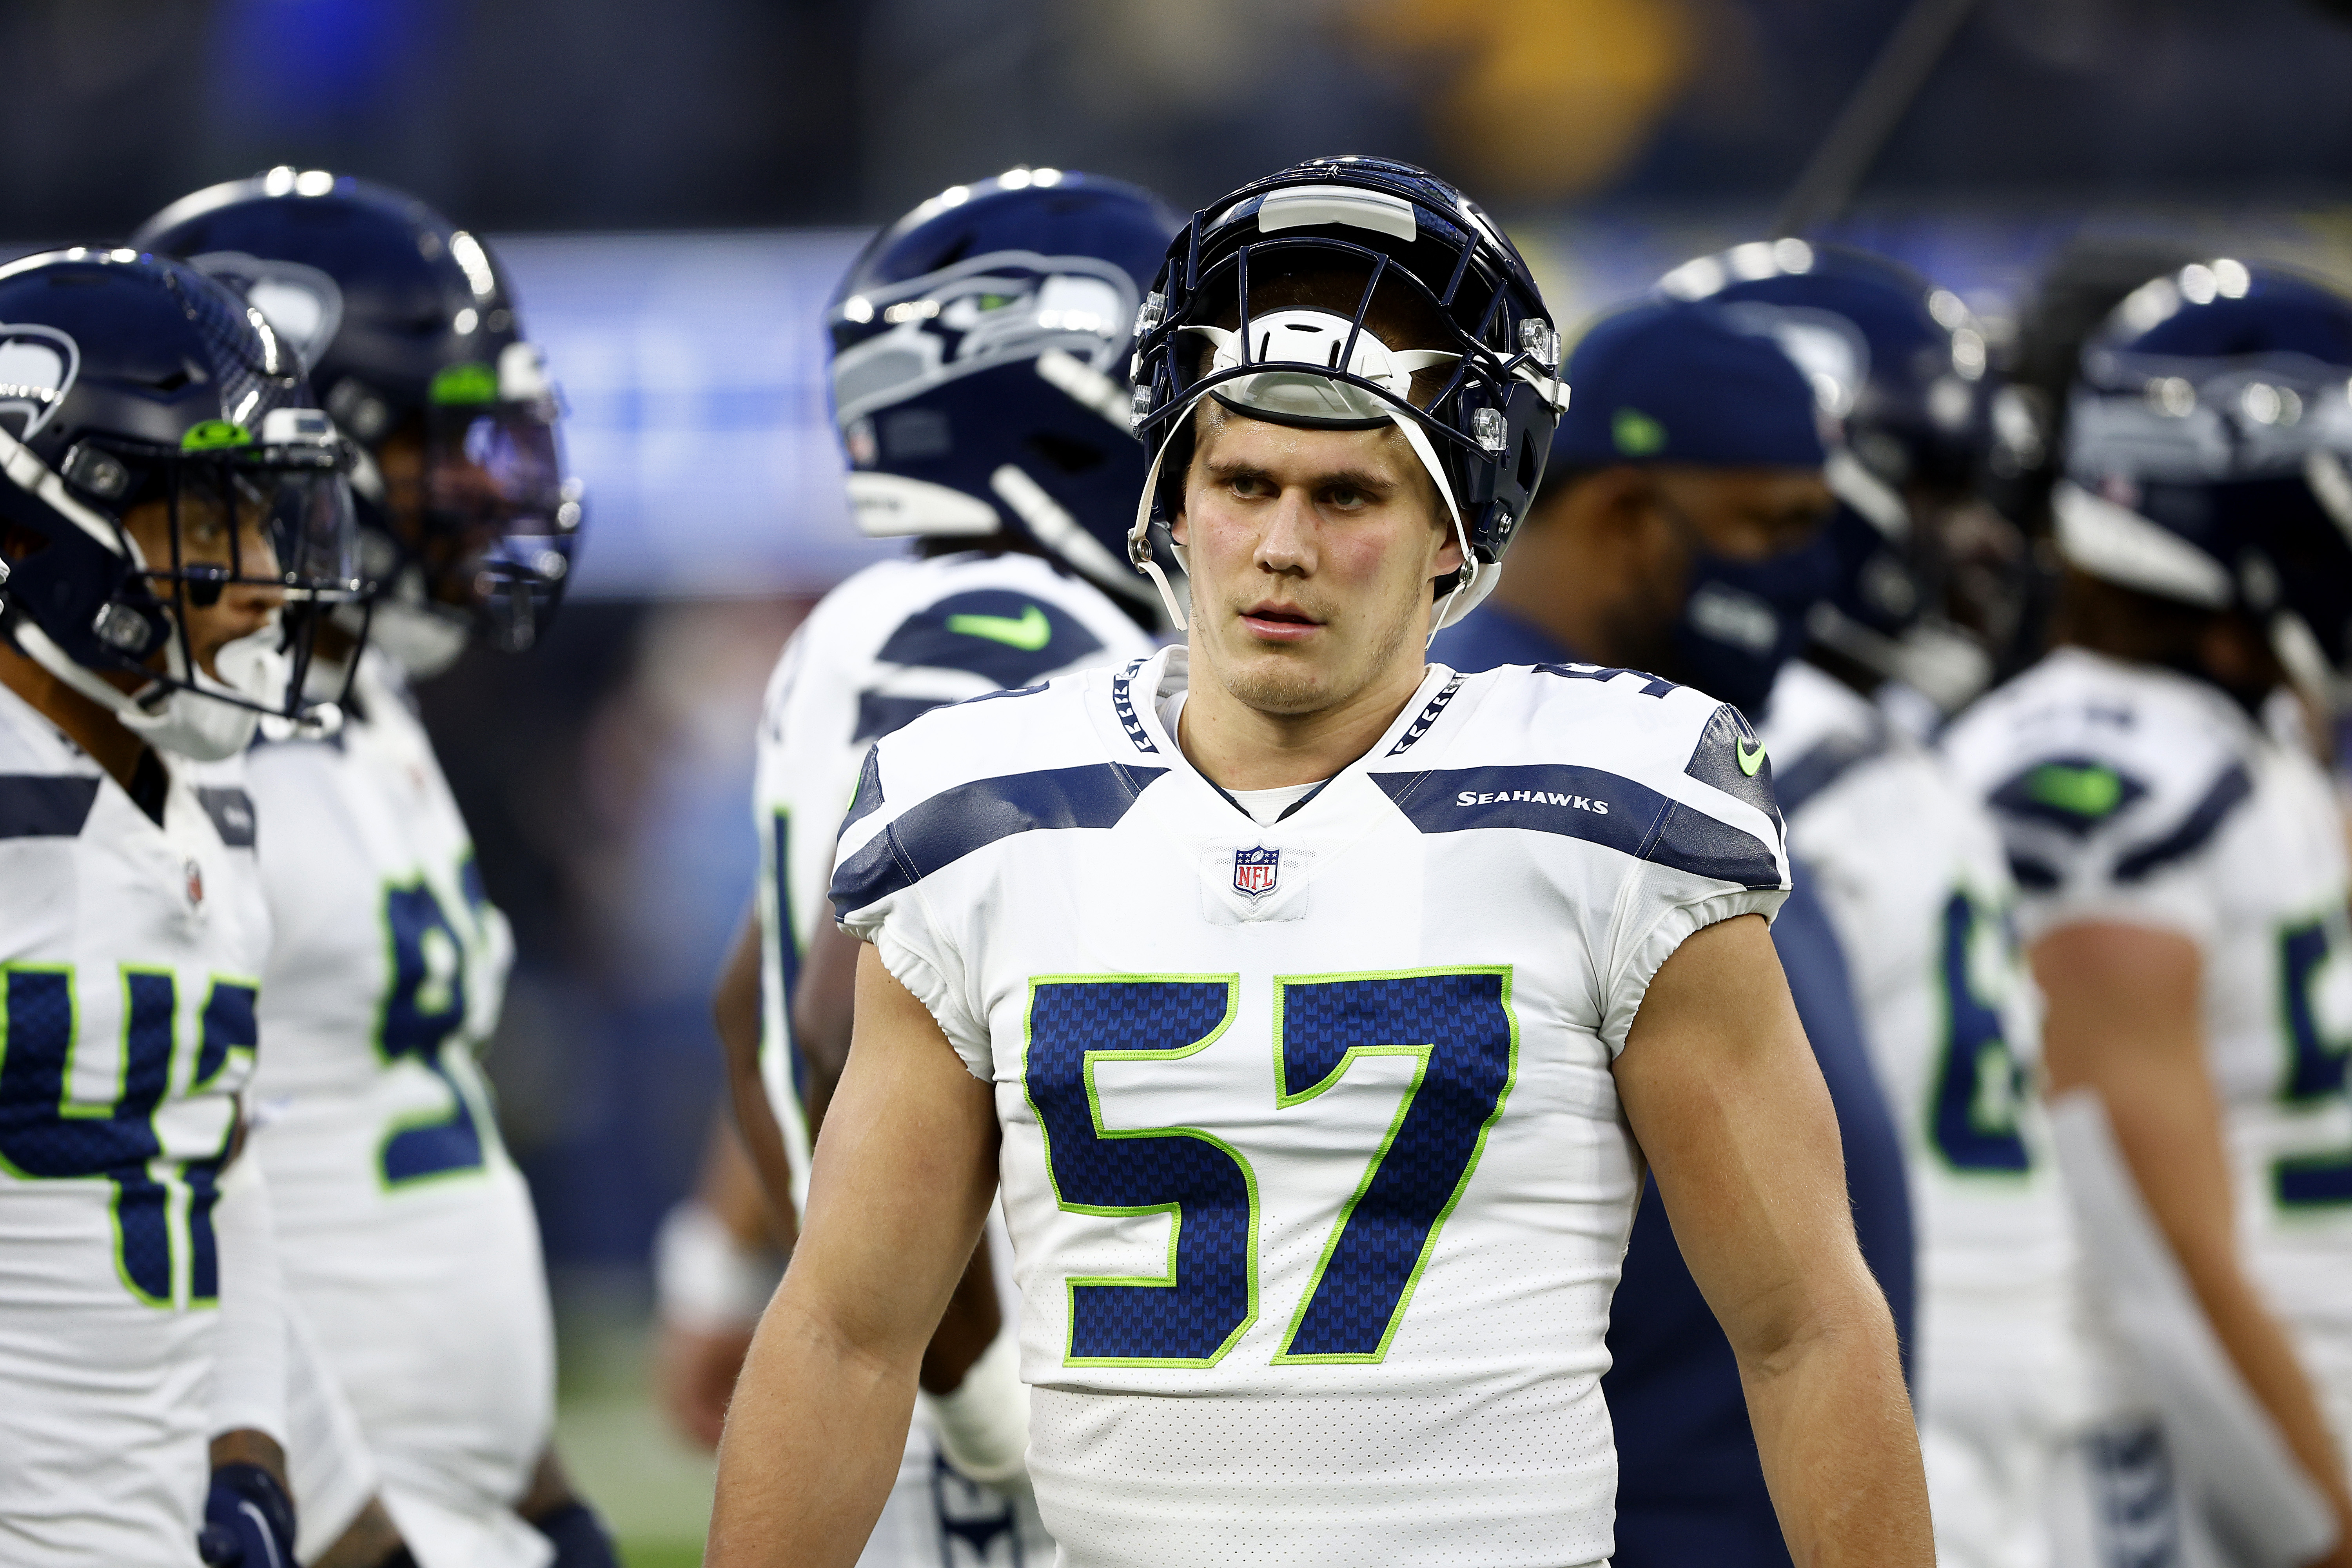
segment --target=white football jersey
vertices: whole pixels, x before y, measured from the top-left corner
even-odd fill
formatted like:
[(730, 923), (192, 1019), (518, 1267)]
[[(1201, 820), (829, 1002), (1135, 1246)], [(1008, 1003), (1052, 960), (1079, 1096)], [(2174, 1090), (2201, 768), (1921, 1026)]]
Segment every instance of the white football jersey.
[(1611, 1554), (1615, 1461), (1601, 1380), (1608, 1312), (1641, 1182), (1610, 1068), (1657, 966), (1692, 931), (1736, 913), (1776, 911), (1789, 881), (1769, 784), (1738, 765), (1758, 748), (1734, 710), (1645, 675), (1577, 666), (1511, 667), (1465, 678), (1437, 665), (1371, 751), (1263, 828), (1187, 763), (1156, 710), (1187, 679), (1183, 648), (935, 712), (879, 742), (860, 781), (832, 892), (842, 919), (929, 1008), (971, 1072), (994, 1085), (1032, 1409), (1031, 1474), (1065, 1563), (1591, 1564)]
[(394, 1518), (421, 1539), (453, 1529), (482, 1537), (462, 1559), (530, 1567), (547, 1559), (546, 1542), (512, 1514), (552, 1429), (552, 1331), (534, 1215), (524, 1180), (503, 1148), (477, 1058), (499, 1016), (512, 946), (504, 919), (486, 898), (466, 826), (394, 666), (372, 654), (363, 658), (348, 721), (332, 739), (264, 744), (249, 754), (251, 785), (261, 821), (260, 867), (277, 931), (260, 1015), (264, 1060), (255, 1086), (261, 1123), (254, 1140), (271, 1186), (287, 1288), (303, 1310), (375, 1457)]
[(2352, 1111), (2346, 1096), (2346, 1063), (2352, 1047), (2352, 932), (2347, 932), (2345, 822), (2325, 774), (2309, 757), (2277, 742), (2219, 689), (2180, 674), (2063, 647), (1987, 699), (1957, 724), (1945, 743), (1963, 779), (1994, 808), (2021, 894), (2020, 928), (2027, 943), (2067, 923), (2095, 920), (2158, 926), (2189, 936), (2202, 952), (2202, 1024), (2210, 1073), (2223, 1104), (2242, 1246), (2252, 1277), (2292, 1331), (2331, 1408), (2340, 1441), (2352, 1440)]
[(217, 1174), (255, 1058), (257, 994), (269, 946), (269, 920), (254, 863), (254, 813), (238, 763), (168, 762), (162, 826), (34, 708), (0, 687), (0, 1562), (37, 1568), (70, 1564), (194, 1564), (207, 1474), (208, 1405), (222, 1263), (213, 1222)]
[(824, 918), (838, 831), (856, 787), (859, 767), (873, 742), (931, 708), (1097, 665), (1123, 664), (1155, 646), (1127, 614), (1094, 586), (1032, 554), (973, 552), (876, 563), (836, 586), (810, 614), (784, 649), (767, 689), (757, 747), (753, 812), (761, 849), (759, 902), (762, 938), (762, 1071), (804, 1195), (807, 1166), (806, 1125), (789, 1063), (790, 997), (796, 989), (801, 954)]
[[(1810, 664), (1792, 662), (1777, 680), (1764, 730), (1793, 856), (1809, 868), (1843, 946), (1877, 1077), (1903, 1144), (1917, 1251), (1916, 1393), (1938, 1534), (1947, 1556), (1966, 1563), (2039, 1563), (2044, 1516), (2037, 1496), (1996, 1496), (1990, 1506), (1963, 1506), (2000, 1474), (2030, 1489), (2043, 1484), (2057, 1449), (2079, 1436), (2093, 1414), (2089, 1359), (2081, 1333), (2079, 1259), (2038, 1089), (2039, 1008), (2014, 933), (2016, 894), (1997, 827), (1942, 761), (1889, 722), (1877, 705)], [(1970, 1552), (1948, 1538), (1973, 1531)]]

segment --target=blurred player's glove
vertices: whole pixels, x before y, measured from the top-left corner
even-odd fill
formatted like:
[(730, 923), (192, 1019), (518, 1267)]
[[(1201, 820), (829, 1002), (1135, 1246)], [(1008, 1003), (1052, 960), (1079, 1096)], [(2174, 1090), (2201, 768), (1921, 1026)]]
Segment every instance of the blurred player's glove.
[(295, 1568), (296, 1518), (293, 1504), (283, 1486), (268, 1470), (250, 1463), (231, 1463), (215, 1468), (205, 1507), (205, 1521), (197, 1538), (200, 1556), (208, 1568)]

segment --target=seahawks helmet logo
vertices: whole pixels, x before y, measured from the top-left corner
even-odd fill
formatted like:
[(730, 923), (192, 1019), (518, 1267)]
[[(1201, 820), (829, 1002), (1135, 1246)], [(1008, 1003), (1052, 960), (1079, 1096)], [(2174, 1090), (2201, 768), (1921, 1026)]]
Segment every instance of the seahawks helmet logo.
[(305, 367), (314, 367), (339, 331), (343, 306), (341, 289), (331, 276), (318, 268), (289, 260), (262, 258), (243, 252), (223, 251), (194, 257), (193, 265), (224, 283), (261, 313), (279, 340), (293, 350)]
[(79, 374), (79, 349), (71, 336), (47, 326), (0, 324), (0, 416), (15, 413), (23, 416), (18, 439), (29, 442), (55, 415)]
[(883, 290), (851, 297), (835, 307), (828, 319), (836, 343), (832, 373), (836, 420), (845, 431), (857, 420), (961, 376), (1059, 350), (1097, 373), (1110, 374), (1127, 342), (1138, 306), (1136, 285), (1121, 268), (1093, 256), (1051, 256), (1003, 250), (969, 258)]

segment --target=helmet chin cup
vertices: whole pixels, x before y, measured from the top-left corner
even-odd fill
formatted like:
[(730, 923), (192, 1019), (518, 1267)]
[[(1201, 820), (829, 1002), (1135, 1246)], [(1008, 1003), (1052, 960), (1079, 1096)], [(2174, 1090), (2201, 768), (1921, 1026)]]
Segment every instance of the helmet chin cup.
[(394, 578), (388, 590), (382, 592), (364, 616), (348, 615), (341, 624), (355, 635), (363, 625), (369, 642), (397, 662), (413, 679), (426, 679), (446, 671), (463, 654), (470, 640), (476, 619), (466, 610), (436, 603), (427, 596), (422, 570), (411, 562)]

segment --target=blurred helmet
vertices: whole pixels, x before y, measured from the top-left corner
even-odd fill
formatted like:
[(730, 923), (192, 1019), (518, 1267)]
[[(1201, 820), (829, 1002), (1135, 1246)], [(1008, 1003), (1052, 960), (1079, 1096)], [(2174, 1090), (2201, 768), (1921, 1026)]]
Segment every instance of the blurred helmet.
[(1152, 595), (1125, 563), (1126, 519), (1144, 479), (1144, 454), (1129, 429), (1124, 371), (1139, 297), (1182, 218), (1145, 190), (1070, 171), (1017, 169), (930, 198), (876, 237), (855, 261), (828, 308), (833, 408), (850, 468), (848, 489), (857, 525), (869, 535), (987, 536), (1009, 529), (1105, 589), (1149, 606)]
[(2057, 543), (2067, 563), (2091, 575), (2153, 596), (2214, 611), (2241, 610), (2264, 626), (2282, 662), (2299, 685), (2340, 708), (2352, 694), (2352, 300), (2285, 270), (2224, 258), (2192, 264), (2147, 282), (2126, 297), (2084, 348), (2081, 374), (2070, 401), (2063, 479), (2052, 496)]
[[(1746, 245), (1685, 263), (1660, 279), (1670, 297), (1709, 300), (1743, 328), (1773, 336), (1812, 380), (1821, 406), (1843, 424), (1846, 446), (1832, 456), (1826, 473), (1841, 504), (1827, 534), (1839, 563), (1837, 589), (1809, 617), (1813, 639), (1874, 673), (1911, 684), (1948, 713), (1984, 689), (1995, 669), (1995, 637), (2008, 630), (2015, 616), (1980, 605), (1987, 584), (1974, 584), (1968, 613), (1954, 614), (1954, 554), (1944, 511), (1969, 499), (1992, 438), (1995, 378), (1989, 374), (1986, 335), (1959, 299), (1897, 263), (1860, 250), (1786, 238)], [(2023, 537), (1991, 517), (2004, 539), (1990, 585), (1999, 595), (2023, 568)]]
[[(361, 597), (350, 488), (351, 449), (315, 405), (298, 361), (257, 311), (200, 271), (128, 250), (72, 249), (28, 257), (0, 269), (0, 553), (10, 564), (5, 632), (21, 651), (157, 746), (208, 761), (241, 751), (263, 715), (327, 725), (333, 716), (305, 703), (302, 689), (319, 619), (329, 607)], [(219, 650), (216, 676), (203, 669), (189, 641), (188, 611), (212, 605), (236, 583), (282, 588), (286, 604), (268, 627)], [(166, 525), (168, 559), (149, 560), (124, 521), (152, 504)], [(268, 539), (275, 560), (257, 560), (245, 542), (256, 528)], [(126, 695), (99, 671), (134, 672), (142, 685)], [(206, 539), (225, 536), (226, 562)]]
[(282, 168), (190, 194), (151, 218), (132, 238), (137, 247), (186, 258), (258, 307), (305, 363), (324, 407), (368, 455), (353, 476), (369, 575), (379, 583), (371, 635), (418, 675), (430, 675), (455, 658), (472, 630), (502, 650), (529, 648), (555, 612), (569, 577), (582, 524), (581, 488), (565, 472), (557, 395), (540, 350), (525, 339), (503, 272), (485, 245), (414, 197), (346, 176)]
[[(1129, 553), (1178, 613), (1173, 593), (1150, 552), (1151, 527), (1167, 528), (1181, 507), (1192, 437), (1192, 412), (1206, 395), (1251, 418), (1310, 428), (1370, 429), (1395, 426), (1433, 476), (1463, 552), (1464, 566), (1440, 582), (1433, 632), (1461, 619), (1493, 588), (1504, 552), (1534, 497), (1568, 390), (1559, 377), (1560, 339), (1529, 269), (1498, 226), (1454, 185), (1412, 165), (1371, 157), (1315, 158), (1245, 185), (1198, 214), (1171, 247), (1139, 316), (1132, 415), (1152, 458), (1151, 478), (1129, 530)], [(1267, 308), (1264, 287), (1278, 279), (1321, 275), (1361, 282), (1353, 305)], [(1422, 321), (1428, 342), (1385, 343), (1368, 323), (1393, 313)], [(1443, 384), (1416, 402), (1412, 382), (1423, 372)]]

